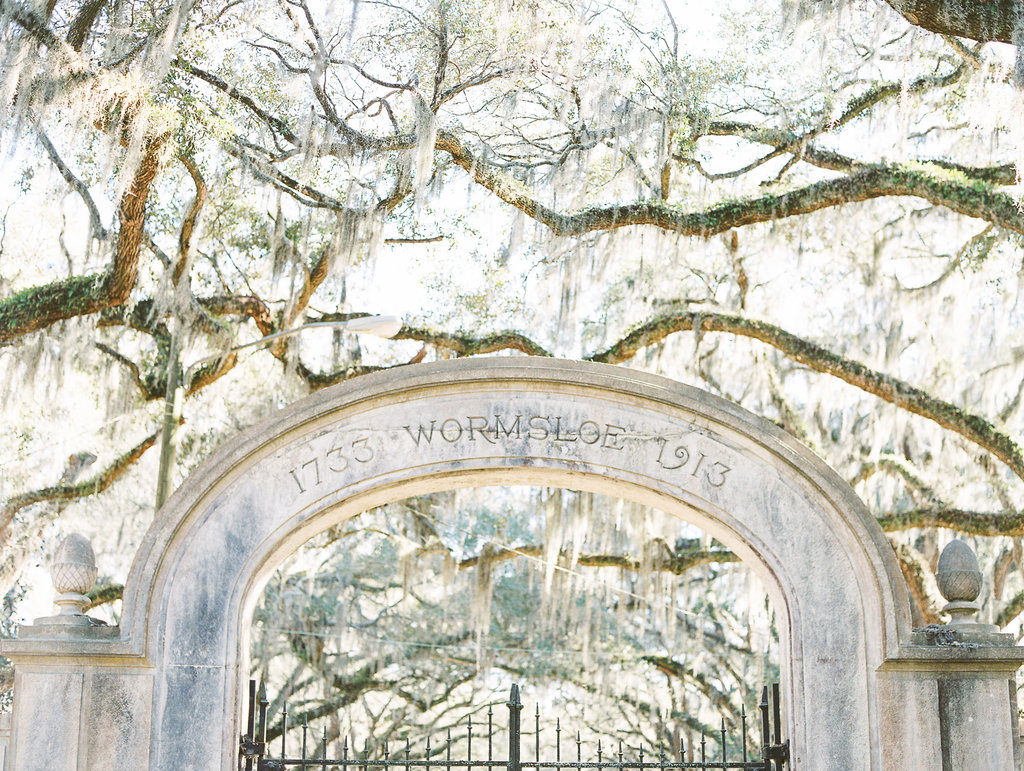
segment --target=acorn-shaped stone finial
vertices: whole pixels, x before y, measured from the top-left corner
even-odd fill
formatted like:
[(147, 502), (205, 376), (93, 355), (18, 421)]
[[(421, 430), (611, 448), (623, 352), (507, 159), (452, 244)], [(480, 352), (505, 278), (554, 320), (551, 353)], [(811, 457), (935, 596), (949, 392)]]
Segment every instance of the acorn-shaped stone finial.
[(951, 616), (950, 625), (972, 625), (978, 623), (974, 617), (980, 610), (980, 606), (976, 601), (982, 586), (982, 575), (977, 558), (972, 548), (962, 540), (956, 539), (947, 544), (940, 555), (936, 577), (939, 590), (948, 603), (942, 610)]
[(66, 617), (66, 623), (74, 623), (90, 624), (84, 612), (90, 606), (90, 600), (86, 595), (94, 586), (98, 573), (94, 554), (90, 541), (80, 534), (72, 533), (65, 538), (57, 549), (51, 569), (51, 576), (57, 596), (54, 602), (60, 609), (60, 617)]

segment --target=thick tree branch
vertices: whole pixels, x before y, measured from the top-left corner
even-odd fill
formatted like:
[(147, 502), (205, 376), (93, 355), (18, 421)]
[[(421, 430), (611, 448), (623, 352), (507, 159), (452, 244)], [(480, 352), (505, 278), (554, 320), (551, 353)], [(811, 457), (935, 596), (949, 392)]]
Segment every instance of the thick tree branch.
[[(681, 575), (695, 567), (711, 564), (740, 562), (740, 557), (725, 549), (684, 548), (675, 550), (659, 559), (650, 561), (636, 559), (628, 555), (604, 554), (579, 554), (573, 564), (585, 567), (613, 567), (634, 572), (642, 572), (647, 570)], [(490, 563), (512, 560), (521, 557), (542, 557), (546, 547), (542, 544), (528, 544), (514, 547), (498, 547), (487, 551), (482, 555), (463, 559), (457, 564), (457, 569), (462, 570), (477, 566), (483, 561)]]
[(82, 6), (70, 25), (65, 41), (76, 51), (81, 51), (89, 33), (93, 26), (100, 12), (107, 4), (108, 0), (87, 0)]
[(1024, 454), (1015, 441), (984, 418), (970, 413), (950, 403), (937, 399), (926, 392), (904, 382), (834, 353), (825, 348), (768, 323), (725, 314), (687, 312), (659, 317), (642, 325), (607, 349), (587, 357), (591, 361), (616, 364), (631, 358), (641, 348), (655, 343), (676, 332), (695, 330), (706, 332), (724, 332), (753, 338), (772, 346), (794, 360), (817, 371), (831, 375), (912, 413), (919, 415), (957, 433), (993, 454), (1009, 466), (1018, 477), (1024, 480)]
[(959, 213), (991, 222), (1024, 235), (1024, 215), (1012, 196), (972, 182), (954, 171), (926, 164), (873, 164), (839, 178), (821, 181), (790, 191), (717, 204), (702, 210), (685, 212), (660, 200), (589, 208), (572, 214), (561, 213), (545, 205), (521, 182), (487, 164), (450, 132), (438, 132), (437, 147), (445, 152), (479, 184), (507, 203), (549, 228), (555, 235), (566, 237), (630, 226), (649, 225), (664, 231), (705, 238), (739, 227), (806, 214), (851, 203), (896, 196), (917, 197)]
[[(141, 152), (130, 183), (118, 203), (119, 226), (113, 260), (108, 270), (103, 273), (75, 277), (25, 289), (0, 302), (0, 344), (49, 326), (58, 321), (94, 313), (110, 307), (126, 303), (137, 279), (147, 196), (161, 166), (163, 150), (173, 134), (174, 125), (164, 117), (152, 119), (143, 127)], [(6, 16), (48, 49), (57, 58), (63, 85), (69, 89), (96, 76), (86, 60), (48, 29), (44, 21), (20, 5), (9, 0), (0, 0), (0, 16)], [(133, 130), (140, 128), (136, 124), (145, 113), (139, 89), (131, 81), (114, 79), (95, 95), (103, 101), (95, 124), (103, 131), (116, 131), (122, 144), (131, 147)]]
[(279, 134), (294, 146), (299, 147), (303, 144), (299, 138), (283, 120), (273, 115), (263, 108), (251, 97), (245, 94), (219, 77), (197, 66), (178, 57), (171, 62), (171, 66), (202, 80), (241, 104), (267, 126)]
[(912, 24), (938, 34), (969, 38), (981, 42), (994, 41), (1017, 44), (1021, 42), (1019, 27), (1023, 10), (1021, 0), (883, 0)]
[(94, 237), (104, 241), (109, 237), (109, 233), (102, 223), (102, 219), (94, 200), (86, 185), (74, 174), (63, 160), (41, 126), (36, 126), (37, 137), (51, 161), (57, 168), (61, 175), (69, 185), (79, 196), (88, 209), (90, 217), (90, 225)]
[(194, 243), (194, 237), (199, 218), (208, 195), (208, 189), (200, 169), (193, 159), (185, 154), (179, 156), (192, 179), (196, 190), (195, 197), (189, 206), (183, 219), (179, 236), (179, 254), (172, 273), (173, 284), (177, 286), (190, 267)]
[(134, 383), (141, 393), (145, 402), (153, 401), (164, 397), (165, 389), (164, 385), (156, 385), (142, 376), (140, 368), (136, 363), (110, 346), (97, 342), (94, 346), (101, 352), (112, 358), (128, 370)]
[(222, 295), (203, 298), (197, 298), (197, 303), (211, 314), (216, 316), (227, 315), (237, 315), (251, 318), (263, 337), (277, 331), (270, 311), (266, 304), (258, 297), (251, 295)]
[(90, 601), (89, 609), (91, 609), (122, 599), (123, 592), (124, 588), (123, 584), (111, 583), (107, 583), (96, 587), (86, 594)]
[(934, 507), (941, 507), (943, 502), (935, 490), (921, 479), (920, 475), (910, 462), (905, 459), (889, 453), (883, 453), (877, 460), (864, 462), (857, 474), (850, 482), (852, 487), (864, 481), (880, 470), (888, 471), (900, 477), (906, 484), (909, 491), (917, 498), (927, 505)]
[(85, 481), (77, 484), (60, 484), (10, 497), (0, 512), (0, 545), (6, 543), (10, 533), (10, 526), (17, 513), (28, 506), (47, 501), (66, 501), (93, 495), (104, 491), (142, 457), (145, 452), (156, 443), (159, 432), (154, 432), (121, 456), (100, 473)]
[[(312, 390), (319, 390), (348, 380), (366, 374), (392, 368), (380, 366), (348, 366), (329, 372), (316, 372), (308, 368), (299, 361), (295, 366), (295, 372), (308, 386)], [(281, 360), (287, 357), (280, 355)]]
[(502, 350), (516, 350), (529, 355), (548, 357), (553, 355), (538, 344), (518, 332), (510, 331), (496, 333), (479, 338), (464, 334), (452, 333), (440, 333), (409, 326), (404, 326), (392, 339), (402, 339), (415, 340), (448, 350), (460, 356), (470, 356), (496, 352)]
[[(704, 133), (709, 136), (728, 136), (739, 137), (775, 148), (775, 154), (791, 153), (798, 159), (816, 167), (846, 174), (867, 170), (871, 165), (835, 151), (819, 148), (809, 142), (810, 136), (786, 130), (735, 121), (718, 121), (710, 124)], [(932, 167), (965, 176), (970, 182), (996, 186), (1008, 186), (1017, 184), (1017, 172), (1015, 166), (1010, 163), (992, 166), (969, 166), (942, 159), (934, 159), (920, 163), (926, 167)]]
[[(941, 623), (938, 609), (932, 598), (937, 594), (937, 589), (934, 585), (935, 581), (928, 567), (912, 547), (894, 543), (893, 547), (902, 572), (907, 584), (910, 598), (912, 600), (913, 622), (914, 626), (922, 626)], [(932, 591), (928, 591), (931, 583)]]
[(640, 658), (650, 664), (667, 676), (690, 682), (697, 686), (711, 701), (712, 705), (721, 710), (735, 714), (736, 710), (725, 693), (715, 686), (708, 677), (666, 656), (646, 655)]
[(920, 528), (935, 527), (950, 529), (963, 534), (983, 536), (1008, 536), (1015, 537), (1024, 535), (1024, 513), (1012, 512), (977, 512), (954, 508), (924, 508), (881, 515), (878, 520), (884, 531), (889, 532)]
[(58, 60), (57, 65), (60, 69), (62, 78), (66, 78), (65, 85), (71, 87), (96, 76), (87, 60), (76, 50), (50, 30), (46, 19), (38, 15), (27, 6), (14, 0), (0, 0), (0, 18), (8, 19), (19, 27), (38, 43), (48, 49)]
[(1024, 610), (1024, 590), (1016, 594), (1003, 608), (996, 616), (994, 623), (1000, 627), (1004, 627), (1017, 618)]

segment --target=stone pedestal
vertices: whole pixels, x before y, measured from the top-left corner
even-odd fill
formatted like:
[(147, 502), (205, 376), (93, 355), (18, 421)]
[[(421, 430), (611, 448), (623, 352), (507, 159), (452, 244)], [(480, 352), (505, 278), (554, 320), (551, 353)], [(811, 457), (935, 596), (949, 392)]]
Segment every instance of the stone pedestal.
[(98, 574), (91, 544), (82, 535), (70, 534), (57, 549), (51, 569), (58, 615), (36, 619), (35, 624), (21, 627), (17, 640), (2, 640), (2, 652), (15, 663), (15, 707), (10, 729), (11, 768), (2, 771), (41, 771), (60, 768), (69, 771), (137, 771), (148, 767), (153, 695), (153, 670), (146, 661), (126, 647), (118, 629), (88, 616), (89, 594)]
[(136, 656), (124, 652), (117, 627), (74, 625), (22, 626), (17, 639), (3, 641), (3, 653), (15, 663), (15, 699), (10, 740), (13, 765), (4, 771), (138, 771), (148, 768), (154, 676), (152, 667)]
[(884, 767), (888, 769), (940, 769), (944, 771), (1020, 771), (1022, 763), (1017, 711), (1015, 673), (1024, 661), (1024, 648), (1016, 646), (1012, 635), (984, 632), (972, 635), (956, 625), (934, 626), (914, 631), (910, 645), (904, 646), (898, 658), (885, 661), (878, 674)]

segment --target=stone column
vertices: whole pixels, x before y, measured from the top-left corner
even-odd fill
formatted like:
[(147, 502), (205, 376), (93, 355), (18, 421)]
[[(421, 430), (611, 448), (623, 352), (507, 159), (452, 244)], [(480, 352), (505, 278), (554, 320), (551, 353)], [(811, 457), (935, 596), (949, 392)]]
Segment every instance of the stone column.
[(1024, 649), (1016, 645), (1013, 635), (1000, 633), (995, 625), (979, 624), (976, 619), (982, 577), (975, 554), (965, 542), (955, 539), (942, 551), (936, 578), (947, 604), (942, 611), (950, 616), (950, 623), (915, 629), (909, 645), (902, 646), (899, 657), (886, 661), (879, 671), (879, 702), (884, 733), (883, 766), (891, 769), (928, 768), (944, 771), (1020, 771), (1022, 763), (1017, 715), (1016, 672), (1024, 660)]
[(7, 771), (40, 771), (58, 769), (69, 771), (138, 771), (149, 766), (153, 680), (152, 668), (120, 639), (120, 630), (90, 617), (84, 612), (90, 603), (86, 595), (97, 579), (92, 547), (86, 538), (73, 533), (58, 548), (51, 571), (59, 613), (20, 627), (17, 639), (2, 640), (1, 652), (15, 663), (14, 703)]

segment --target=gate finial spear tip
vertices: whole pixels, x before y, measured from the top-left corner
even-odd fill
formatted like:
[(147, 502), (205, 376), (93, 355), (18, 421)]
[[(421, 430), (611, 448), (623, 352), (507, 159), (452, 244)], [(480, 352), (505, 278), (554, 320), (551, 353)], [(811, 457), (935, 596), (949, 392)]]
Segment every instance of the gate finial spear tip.
[(515, 709), (522, 709), (522, 704), (520, 698), (520, 691), (518, 683), (513, 683), (511, 687), (508, 706)]

